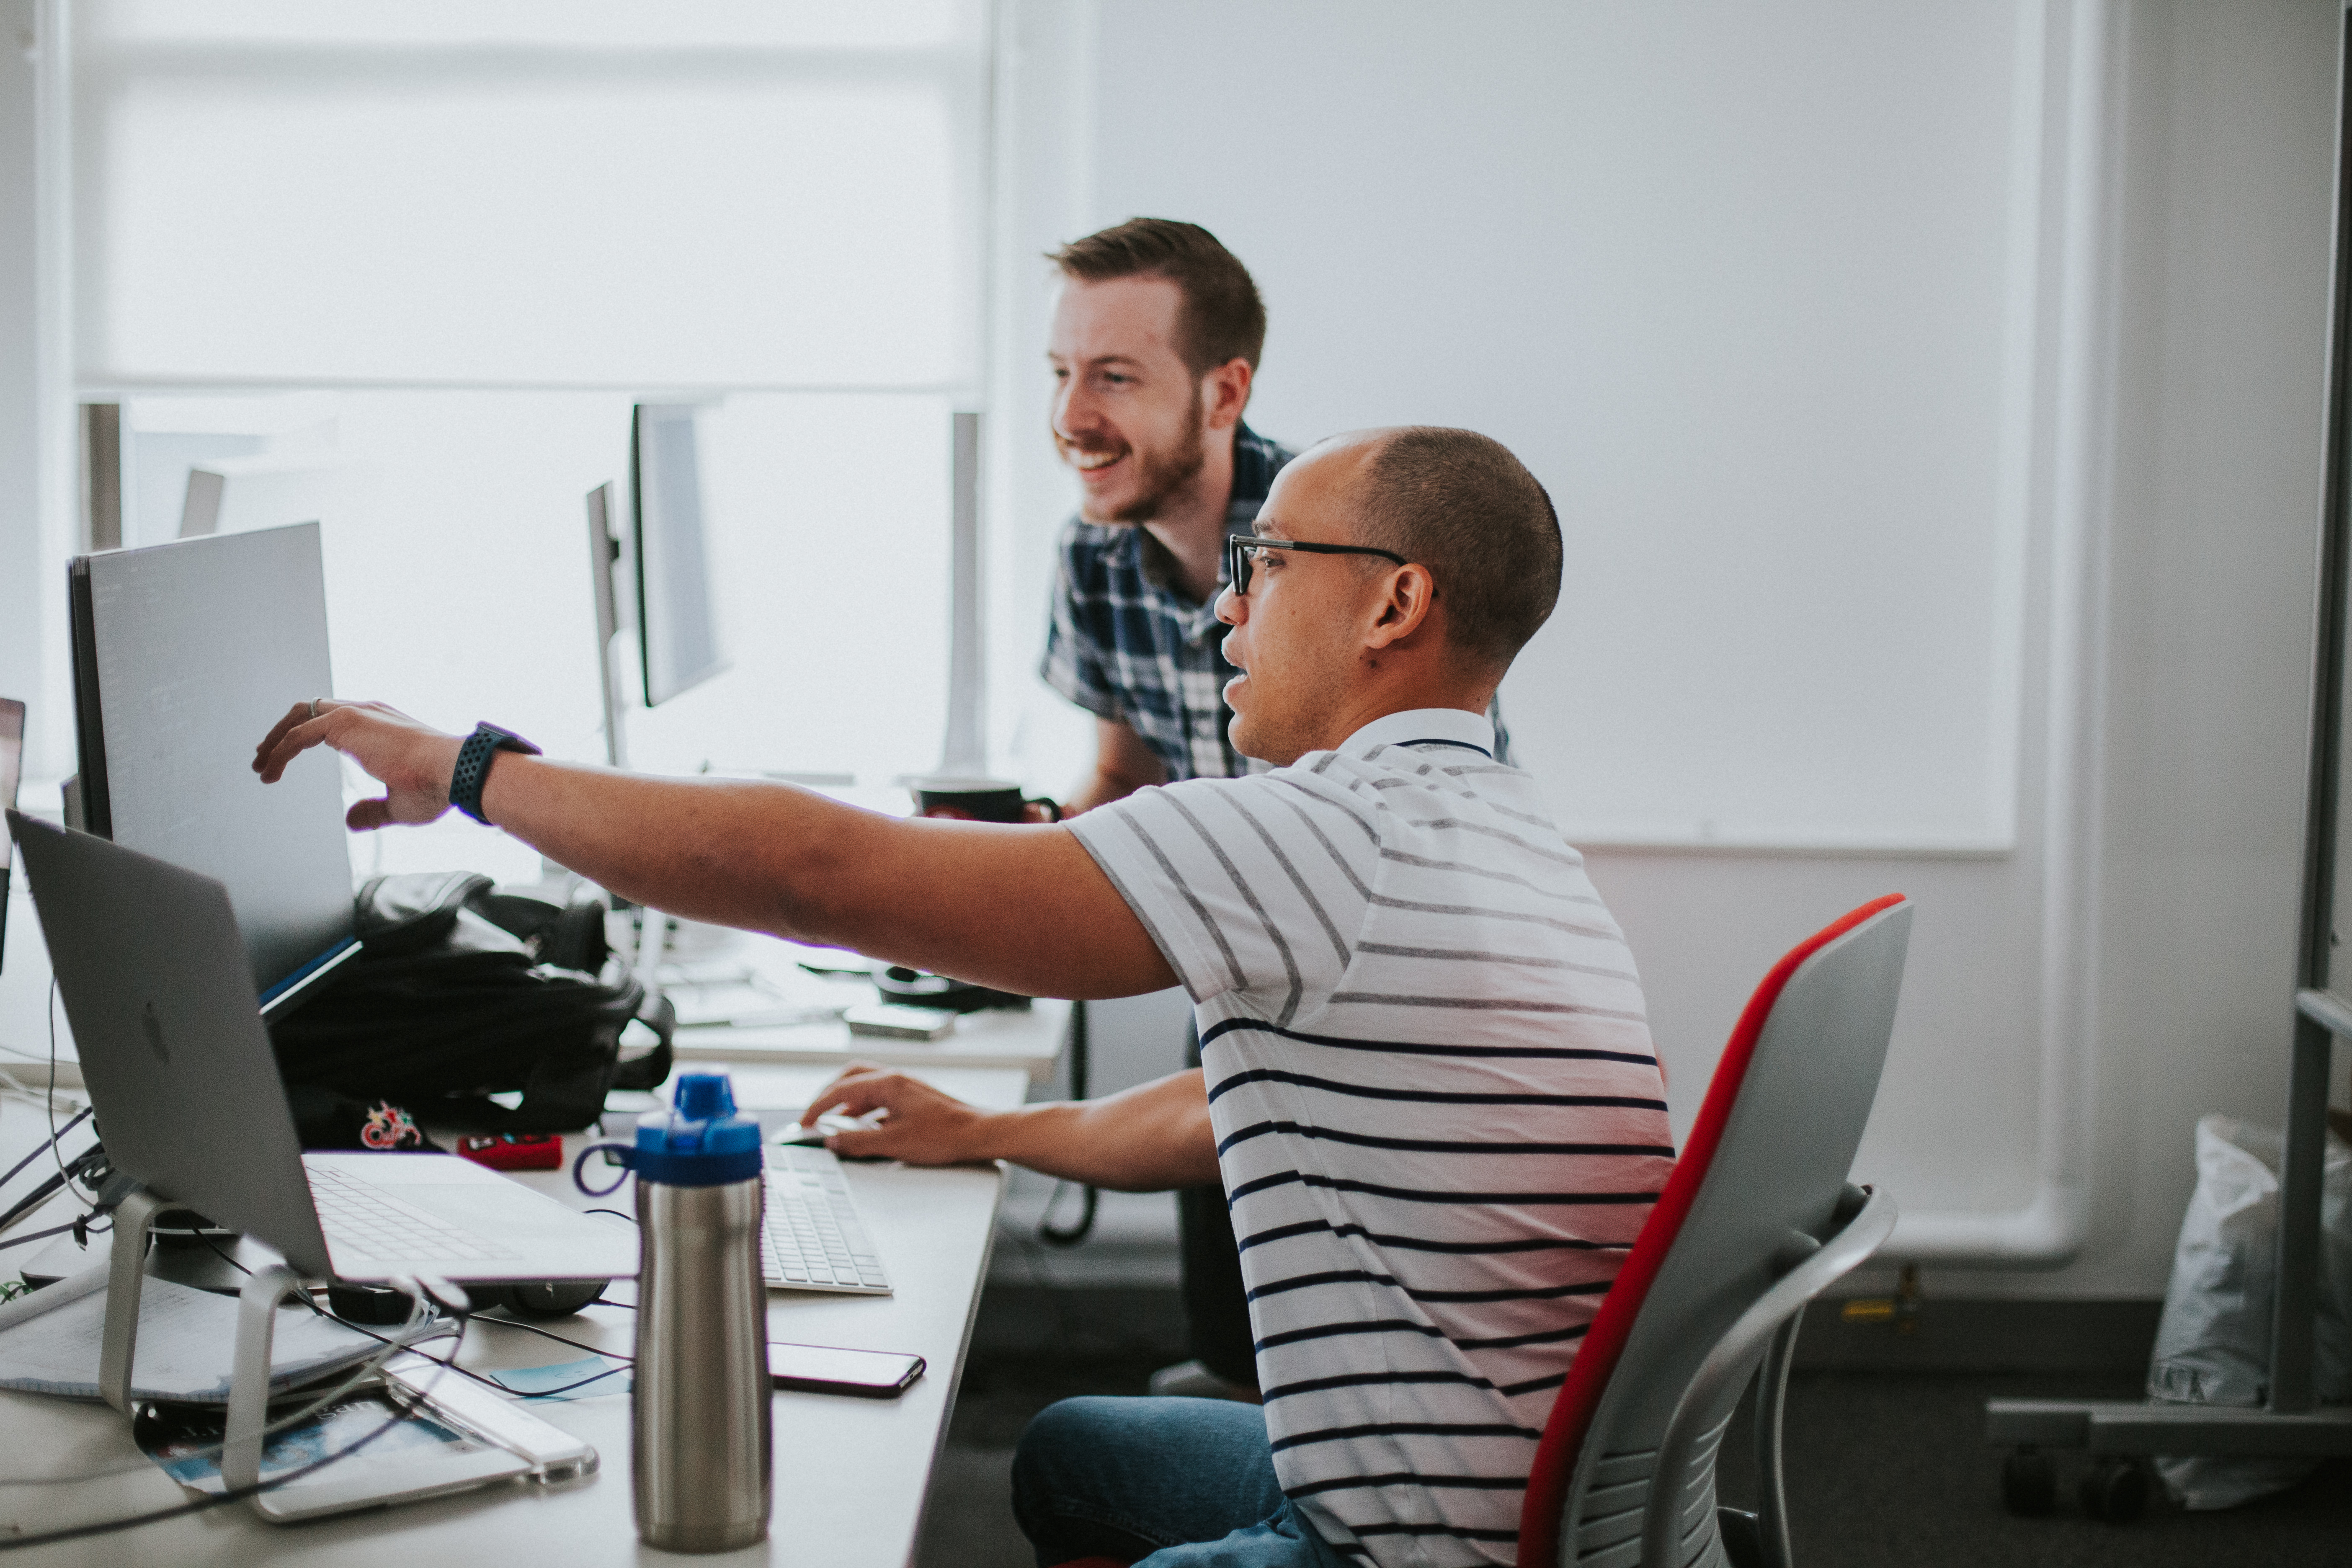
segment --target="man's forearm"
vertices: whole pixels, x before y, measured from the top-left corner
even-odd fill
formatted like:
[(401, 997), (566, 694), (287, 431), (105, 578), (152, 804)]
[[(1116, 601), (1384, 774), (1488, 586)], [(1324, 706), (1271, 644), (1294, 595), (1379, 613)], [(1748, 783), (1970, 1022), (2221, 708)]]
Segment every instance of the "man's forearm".
[[(822, 942), (1024, 994), (1083, 998), (1133, 994), (1167, 986), (1175, 976), (1143, 925), (1071, 830), (1058, 826), (903, 820), (850, 807), (791, 785), (729, 781), (655, 779), (502, 752), (491, 757), (478, 801), (483, 817), (564, 866), (633, 900), (678, 915)], [(465, 742), (380, 703), (328, 699), (297, 703), (258, 743), (253, 765), (264, 785), (277, 782), (293, 759), (312, 746), (331, 745), (386, 786), (384, 796), (352, 803), (346, 822), (362, 832), (432, 821), (450, 809), (453, 773)]]
[[(1109, 888), (1064, 828), (898, 819), (855, 808), (791, 785), (742, 781), (655, 779), (508, 753), (494, 763), (481, 796), (486, 817), (559, 863), (623, 897), (684, 917), (850, 948), (860, 952), (1034, 995), (1109, 996), (1158, 988), (1169, 980), (1164, 960), (1130, 938), (1121, 950), (1072, 938), (1072, 924), (1114, 929), (1133, 918), (1101, 900)], [(1086, 899), (1103, 906), (1088, 918)]]
[(842, 921), (828, 895), (836, 853), (856, 847), (869, 815), (793, 786), (737, 781), (657, 779), (512, 755), (496, 759), (481, 794), (484, 815), (493, 824), (567, 868), (626, 899), (683, 917), (821, 942)]
[(985, 1117), (975, 1126), (971, 1157), (1003, 1159), (1052, 1176), (1118, 1191), (1160, 1191), (1217, 1181), (1218, 1169), (1202, 1074), (1197, 1068), (1094, 1100), (1040, 1103)]

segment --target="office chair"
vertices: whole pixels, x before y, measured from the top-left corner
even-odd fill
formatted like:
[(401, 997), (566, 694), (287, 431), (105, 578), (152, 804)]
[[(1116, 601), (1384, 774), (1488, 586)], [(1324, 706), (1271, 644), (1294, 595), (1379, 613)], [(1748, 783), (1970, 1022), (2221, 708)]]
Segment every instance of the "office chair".
[[(1522, 1512), (1517, 1565), (1532, 1568), (1790, 1568), (1780, 1444), (1786, 1381), (1802, 1308), (1884, 1243), (1896, 1217), (1891, 1198), (1845, 1183), (1880, 1080), (1904, 969), (1913, 906), (1892, 894), (1853, 910), (1790, 951), (1763, 979), (1737, 1024), (1673, 1173), (1583, 1340), (1538, 1447)], [(1733, 1410), (1760, 1363), (1756, 1436), (1762, 1506), (1756, 1515), (1715, 1506), (1715, 1458)], [(1116, 1558), (1086, 1558), (1061, 1568), (1122, 1568)]]
[[(1891, 1198), (1845, 1183), (1876, 1092), (1895, 1012), (1913, 910), (1906, 900), (1894, 894), (1861, 906), (1796, 946), (1764, 977), (1735, 1027), (1674, 1172), (1585, 1337), (1538, 1446), (1521, 1518), (1519, 1568), (1789, 1568), (1790, 1557), (1781, 1483), (1781, 1418), (1795, 1337), (1804, 1305), (1881, 1246), (1895, 1222)], [(1756, 1414), (1760, 1507), (1756, 1515), (1716, 1507), (1715, 1458), (1736, 1404), (1760, 1362)]]

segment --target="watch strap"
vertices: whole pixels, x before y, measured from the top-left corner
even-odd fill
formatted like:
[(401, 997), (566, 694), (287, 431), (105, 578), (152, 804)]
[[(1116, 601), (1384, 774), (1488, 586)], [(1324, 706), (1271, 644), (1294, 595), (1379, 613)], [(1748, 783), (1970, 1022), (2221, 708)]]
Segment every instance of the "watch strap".
[(478, 723), (461, 746), (449, 786), (448, 802), (473, 820), (488, 825), (482, 813), (480, 798), (493, 758), (499, 751), (512, 751), (527, 754), (540, 754), (541, 749), (509, 731), (485, 721)]

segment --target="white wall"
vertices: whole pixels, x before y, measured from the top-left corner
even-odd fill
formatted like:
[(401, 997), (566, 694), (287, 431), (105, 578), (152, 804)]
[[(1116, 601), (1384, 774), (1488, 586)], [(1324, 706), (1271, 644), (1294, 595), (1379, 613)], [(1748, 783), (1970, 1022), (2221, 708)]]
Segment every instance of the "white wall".
[[(2320, 480), (2337, 41), (2335, 5), (2293, 0), (2219, 7), (2178, 0), (2134, 7), (2127, 47), (2129, 157), (2124, 200), (2106, 775), (2098, 984), (2100, 1232), (2116, 1235), (2074, 1272), (2086, 1277), (2151, 1282), (2189, 1189), (2189, 1121), (2213, 1108), (2278, 1123), (2283, 1110), (2302, 845), (2307, 690)], [(2348, 1051), (2337, 1049), (2338, 1104)]]
[[(1846, 853), (1803, 852), (1785, 780), (1751, 773), (1715, 797), (1766, 800), (1776, 853), (1722, 853), (1685, 823), (1674, 850), (1596, 847), (1591, 861), (1642, 959), (1677, 1114), (1686, 1121), (1746, 990), (1789, 942), (1862, 898), (1900, 887), (1921, 906), (1895, 1050), (1861, 1165), (1943, 1238), (2084, 1239), (2059, 1273), (1938, 1276), (1936, 1289), (2155, 1294), (2189, 1180), (2189, 1121), (2210, 1108), (2275, 1119), (2282, 1097), (2295, 889), (2332, 155), (2336, 10), (2325, 0), (2204, 7), (2146, 4), (1442, 8), (1290, 3), (1013, 6), (1010, 16), (1078, 60), (1060, 79), (1057, 121), (1031, 96), (1012, 100), (1036, 125), (1089, 124), (1081, 146), (1030, 140), (1013, 255), (1142, 211), (1205, 223), (1254, 268), (1273, 318), (1255, 424), (1286, 439), (1394, 419), (1468, 423), (1510, 440), (1562, 500), (1582, 610), (1611, 635), (1567, 624), (1531, 647), (1505, 696), (1566, 817), (1609, 827), (1612, 781), (1646, 780), (1643, 743), (1688, 773), (1710, 760), (1834, 758)], [(1899, 667), (1926, 647), (1941, 681), (1874, 728), (1912, 771), (1872, 765), (1800, 692), (1753, 677), (1815, 669), (1844, 701), (1890, 701), (1844, 665)], [(998, 491), (998, 560), (1038, 562), (1066, 496), (1031, 452)], [(2014, 816), (1983, 837), (2014, 847), (1955, 856), (1958, 793), (1910, 814), (1923, 765), (1987, 781)], [(1811, 598), (1760, 652), (1706, 624), (1763, 625), (1725, 588), (1740, 574)], [(1675, 678), (1731, 697), (1656, 703), (1648, 742), (1618, 689), (1668, 695), (1645, 617), (1683, 635)], [(1671, 569), (1658, 541), (1729, 558), (1738, 571)], [(1004, 273), (1005, 316), (1038, 320), (1035, 282)], [(1043, 390), (997, 405), (1017, 442)], [(1580, 237), (1579, 210), (1633, 231)], [(1777, 723), (1807, 743), (1750, 745)], [(1658, 246), (1650, 280), (1624, 263)], [(1806, 571), (1767, 571), (1774, 545)], [(999, 363), (1027, 363), (1012, 331)]]

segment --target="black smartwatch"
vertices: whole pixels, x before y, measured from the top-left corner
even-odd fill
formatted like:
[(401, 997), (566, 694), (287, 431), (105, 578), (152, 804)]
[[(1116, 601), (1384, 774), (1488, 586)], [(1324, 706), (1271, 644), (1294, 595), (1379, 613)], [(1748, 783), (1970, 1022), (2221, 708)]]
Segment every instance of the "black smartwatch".
[(448, 791), (449, 803), (475, 821), (488, 825), (488, 819), (482, 815), (480, 798), (493, 757), (499, 751), (512, 751), (526, 754), (540, 754), (541, 749), (509, 731), (487, 722), (479, 722), (460, 748)]

